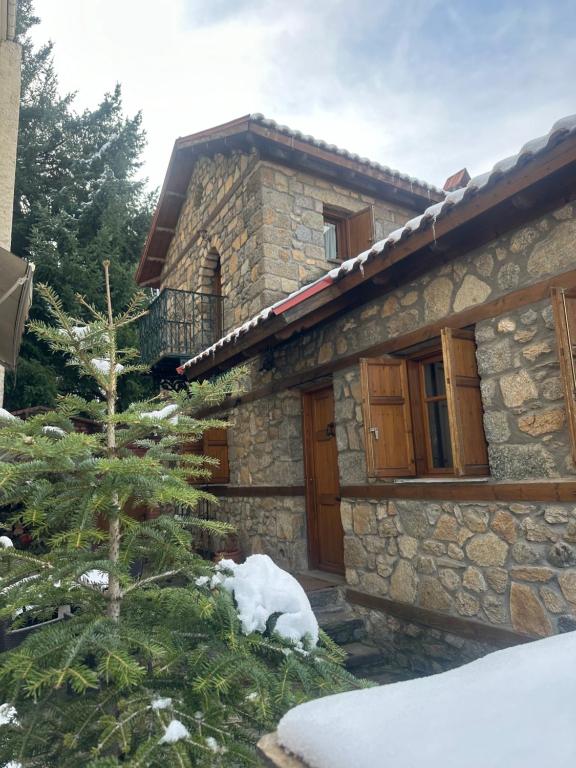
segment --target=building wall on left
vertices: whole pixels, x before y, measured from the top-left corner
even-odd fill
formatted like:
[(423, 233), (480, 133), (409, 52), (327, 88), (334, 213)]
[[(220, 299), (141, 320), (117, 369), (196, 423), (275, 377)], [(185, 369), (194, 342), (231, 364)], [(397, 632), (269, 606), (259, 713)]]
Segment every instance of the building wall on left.
[(10, 40), (2, 40), (0, 44), (0, 204), (0, 246), (10, 250), (11, 239), (12, 219), (18, 128), (19, 112), (21, 53), (20, 45)]
[[(0, 245), (9, 251), (11, 243), (12, 219), (17, 147), (21, 78), (21, 46), (12, 39), (14, 35), (15, 9), (11, 0), (0, 0), (0, 14), (4, 22), (0, 27)], [(0, 365), (0, 408), (3, 404), (4, 392), (4, 368)]]

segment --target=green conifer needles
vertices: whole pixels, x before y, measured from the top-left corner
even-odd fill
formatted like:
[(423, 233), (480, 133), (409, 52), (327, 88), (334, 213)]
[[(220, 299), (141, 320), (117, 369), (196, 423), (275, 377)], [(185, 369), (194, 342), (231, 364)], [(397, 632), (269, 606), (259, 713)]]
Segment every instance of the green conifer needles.
[[(0, 615), (6, 639), (12, 646), (0, 659), (0, 701), (16, 707), (16, 718), (0, 727), (0, 766), (11, 760), (25, 768), (240, 766), (257, 764), (253, 746), (261, 733), (274, 728), (279, 717), (290, 707), (312, 697), (348, 688), (355, 683), (342, 669), (340, 651), (324, 637), (319, 647), (296, 646), (271, 632), (243, 634), (233, 597), (224, 590), (207, 586), (214, 567), (195, 555), (195, 533), (201, 525), (221, 534), (228, 529), (223, 523), (196, 518), (198, 501), (215, 499), (189, 482), (205, 479), (209, 460), (183, 452), (182, 446), (198, 440), (207, 428), (226, 426), (222, 420), (198, 418), (200, 408), (219, 403), (238, 390), (239, 370), (212, 382), (190, 383), (187, 390), (116, 411), (117, 381), (128, 372), (141, 370), (135, 351), (118, 348), (118, 330), (142, 315), (142, 300), (136, 296), (122, 314), (113, 316), (106, 264), (106, 312), (80, 298), (80, 318), (68, 315), (52, 288), (39, 287), (55, 325), (35, 321), (32, 327), (37, 336), (98, 384), (102, 398), (90, 402), (73, 393), (61, 398), (54, 412), (0, 421), (0, 497), (4, 534), (23, 529), (32, 539), (26, 549), (0, 538)], [(91, 433), (75, 431), (80, 418), (92, 420)]]

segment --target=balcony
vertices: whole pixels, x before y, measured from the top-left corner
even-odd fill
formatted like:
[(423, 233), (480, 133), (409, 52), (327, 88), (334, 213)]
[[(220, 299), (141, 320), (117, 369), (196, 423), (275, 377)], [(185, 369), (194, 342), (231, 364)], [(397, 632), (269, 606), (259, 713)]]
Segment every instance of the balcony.
[(150, 304), (148, 314), (139, 321), (140, 348), (142, 360), (154, 368), (173, 369), (183, 361), (188, 359), (212, 344), (222, 335), (222, 304), (223, 300), (221, 296), (165, 288)]

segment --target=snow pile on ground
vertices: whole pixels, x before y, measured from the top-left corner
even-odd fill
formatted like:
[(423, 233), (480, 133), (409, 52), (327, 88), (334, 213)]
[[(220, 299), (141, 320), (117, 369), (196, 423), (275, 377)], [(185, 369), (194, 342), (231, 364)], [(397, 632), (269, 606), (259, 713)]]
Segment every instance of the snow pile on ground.
[(576, 631), (491, 654), (455, 670), (426, 678), (326, 697), (298, 706), (285, 715), (278, 726), (278, 738), (284, 748), (302, 758), (310, 768), (417, 768), (541, 768), (552, 764), (556, 768), (573, 768), (576, 764)]
[(220, 584), (234, 596), (243, 630), (246, 634), (265, 631), (268, 619), (275, 614), (281, 614), (276, 622), (274, 631), (284, 638), (297, 642), (302, 640), (307, 636), (315, 645), (318, 640), (318, 624), (304, 590), (295, 578), (274, 564), (268, 555), (252, 555), (241, 565), (229, 560), (222, 560), (217, 567), (218, 572), (212, 580), (212, 587)]
[(187, 739), (190, 735), (188, 730), (180, 720), (173, 719), (166, 728), (163, 736), (160, 740), (160, 744), (164, 743), (169, 744), (175, 743), (180, 740)]

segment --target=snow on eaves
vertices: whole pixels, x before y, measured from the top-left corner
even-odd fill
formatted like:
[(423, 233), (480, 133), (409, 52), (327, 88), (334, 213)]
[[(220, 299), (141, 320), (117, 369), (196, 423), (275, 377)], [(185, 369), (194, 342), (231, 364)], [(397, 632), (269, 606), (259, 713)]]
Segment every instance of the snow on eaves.
[[(186, 362), (181, 368), (190, 367), (209, 357), (222, 348), (237, 341), (240, 337), (271, 317), (280, 305), (309, 290), (320, 282), (330, 278), (332, 282), (336, 282), (352, 272), (363, 269), (366, 263), (385, 254), (415, 233), (434, 225), (438, 219), (443, 218), (456, 208), (480, 192), (498, 183), (516, 168), (528, 162), (533, 158), (550, 150), (562, 141), (576, 134), (576, 114), (559, 119), (547, 134), (526, 143), (517, 154), (497, 162), (489, 172), (473, 177), (465, 187), (446, 194), (444, 200), (429, 207), (420, 215), (408, 220), (405, 225), (393, 231), (366, 251), (342, 263), (318, 279), (262, 310), (256, 315)], [(251, 116), (263, 124), (272, 126), (273, 121), (268, 121), (260, 116)], [(277, 130), (290, 131), (274, 124)], [(293, 132), (296, 137), (299, 132)]]
[(442, 194), (442, 191), (430, 183), (402, 173), (396, 170), (332, 144), (284, 125), (279, 124), (275, 121), (266, 117), (260, 113), (254, 113), (250, 115), (250, 120), (278, 132), (296, 139), (370, 167), (388, 174), (409, 183), (415, 187), (430, 191), (435, 194)]

